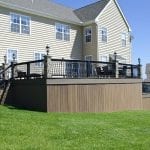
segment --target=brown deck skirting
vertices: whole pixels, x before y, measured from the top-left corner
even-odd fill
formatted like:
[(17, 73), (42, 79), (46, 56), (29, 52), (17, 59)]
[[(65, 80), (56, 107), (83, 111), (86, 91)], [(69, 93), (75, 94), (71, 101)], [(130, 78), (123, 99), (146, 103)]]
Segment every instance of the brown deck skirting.
[(150, 110), (150, 94), (143, 93), (143, 101), (142, 99), (143, 105), (143, 109), (146, 110)]
[(133, 110), (138, 110), (143, 108), (142, 103), (142, 80), (138, 79), (49, 79), (45, 80), (41, 79), (36, 79), (34, 80), (17, 80), (12, 82), (9, 94), (6, 102), (20, 108), (24, 108), (32, 110), (44, 111), (51, 112), (110, 112), (114, 111)]
[(110, 112), (114, 111), (133, 110), (137, 110), (142, 109), (142, 80), (136, 79), (58, 79), (52, 80), (50, 79), (46, 81), (47, 83), (47, 111), (52, 112)]

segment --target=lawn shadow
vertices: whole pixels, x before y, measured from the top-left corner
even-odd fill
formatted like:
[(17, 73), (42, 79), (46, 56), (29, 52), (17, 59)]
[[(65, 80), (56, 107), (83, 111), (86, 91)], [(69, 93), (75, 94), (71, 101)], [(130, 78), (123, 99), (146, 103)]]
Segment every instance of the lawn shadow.
[(20, 110), (24, 111), (37, 112), (41, 112), (45, 113), (47, 112), (40, 111), (35, 109), (35, 110), (24, 107), (22, 107), (18, 106), (20, 107), (11, 105), (4, 104), (3, 106), (6, 107), (11, 110)]

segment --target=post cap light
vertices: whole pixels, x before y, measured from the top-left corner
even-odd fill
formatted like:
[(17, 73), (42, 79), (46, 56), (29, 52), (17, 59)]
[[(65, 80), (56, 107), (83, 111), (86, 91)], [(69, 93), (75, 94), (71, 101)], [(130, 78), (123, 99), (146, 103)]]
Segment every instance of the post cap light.
[(139, 57), (138, 59), (138, 63), (140, 66), (141, 62), (141, 59)]

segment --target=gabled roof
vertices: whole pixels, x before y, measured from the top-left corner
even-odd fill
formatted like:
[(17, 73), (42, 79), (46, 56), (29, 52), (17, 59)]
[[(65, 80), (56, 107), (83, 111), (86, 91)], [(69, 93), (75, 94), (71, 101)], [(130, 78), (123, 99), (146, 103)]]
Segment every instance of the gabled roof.
[(78, 9), (74, 10), (75, 13), (79, 18), (82, 22), (87, 22), (92, 20), (96, 20), (95, 19), (101, 12), (103, 10), (110, 0), (101, 0), (99, 1), (94, 3)]
[(71, 22), (81, 23), (81, 21), (74, 13), (72, 8), (69, 8), (59, 4), (53, 2), (49, 0), (0, 0), (0, 5), (3, 4), (7, 7), (12, 6), (16, 8), (20, 8), (22, 11), (25, 10), (27, 11), (27, 9), (29, 13), (34, 12), (38, 12), (35, 14), (39, 15), (39, 13), (41, 13), (47, 15), (48, 15), (57, 19), (60, 19), (65, 21), (67, 20)]
[[(33, 14), (41, 16), (58, 20), (63, 21), (69, 23), (77, 24), (79, 25), (83, 25), (89, 22), (95, 22), (97, 17), (98, 17), (112, 0), (99, 0), (99, 1), (88, 5), (81, 8), (75, 10), (53, 2), (52, 0), (0, 0), (0, 6), (17, 10)], [(130, 27), (119, 6), (116, 0), (113, 1), (115, 1), (120, 12), (125, 22), (129, 28), (130, 31)]]

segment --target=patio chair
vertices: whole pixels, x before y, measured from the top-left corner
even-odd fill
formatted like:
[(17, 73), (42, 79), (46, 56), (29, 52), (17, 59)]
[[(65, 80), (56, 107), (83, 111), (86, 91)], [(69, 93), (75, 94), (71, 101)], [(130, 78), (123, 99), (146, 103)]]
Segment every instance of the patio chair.
[(127, 66), (123, 66), (123, 68), (119, 69), (119, 76), (124, 77), (126, 77)]
[(96, 67), (96, 73), (98, 77), (102, 77), (104, 75), (104, 71), (102, 70), (100, 66), (98, 67)]
[(21, 78), (19, 79), (23, 78), (26, 78), (27, 77), (26, 72), (21, 71), (17, 71), (17, 78)]
[(103, 69), (104, 72), (104, 76), (109, 77), (113, 77), (114, 73), (114, 68), (110, 68), (112, 69), (108, 68), (108, 66), (104, 66)]

